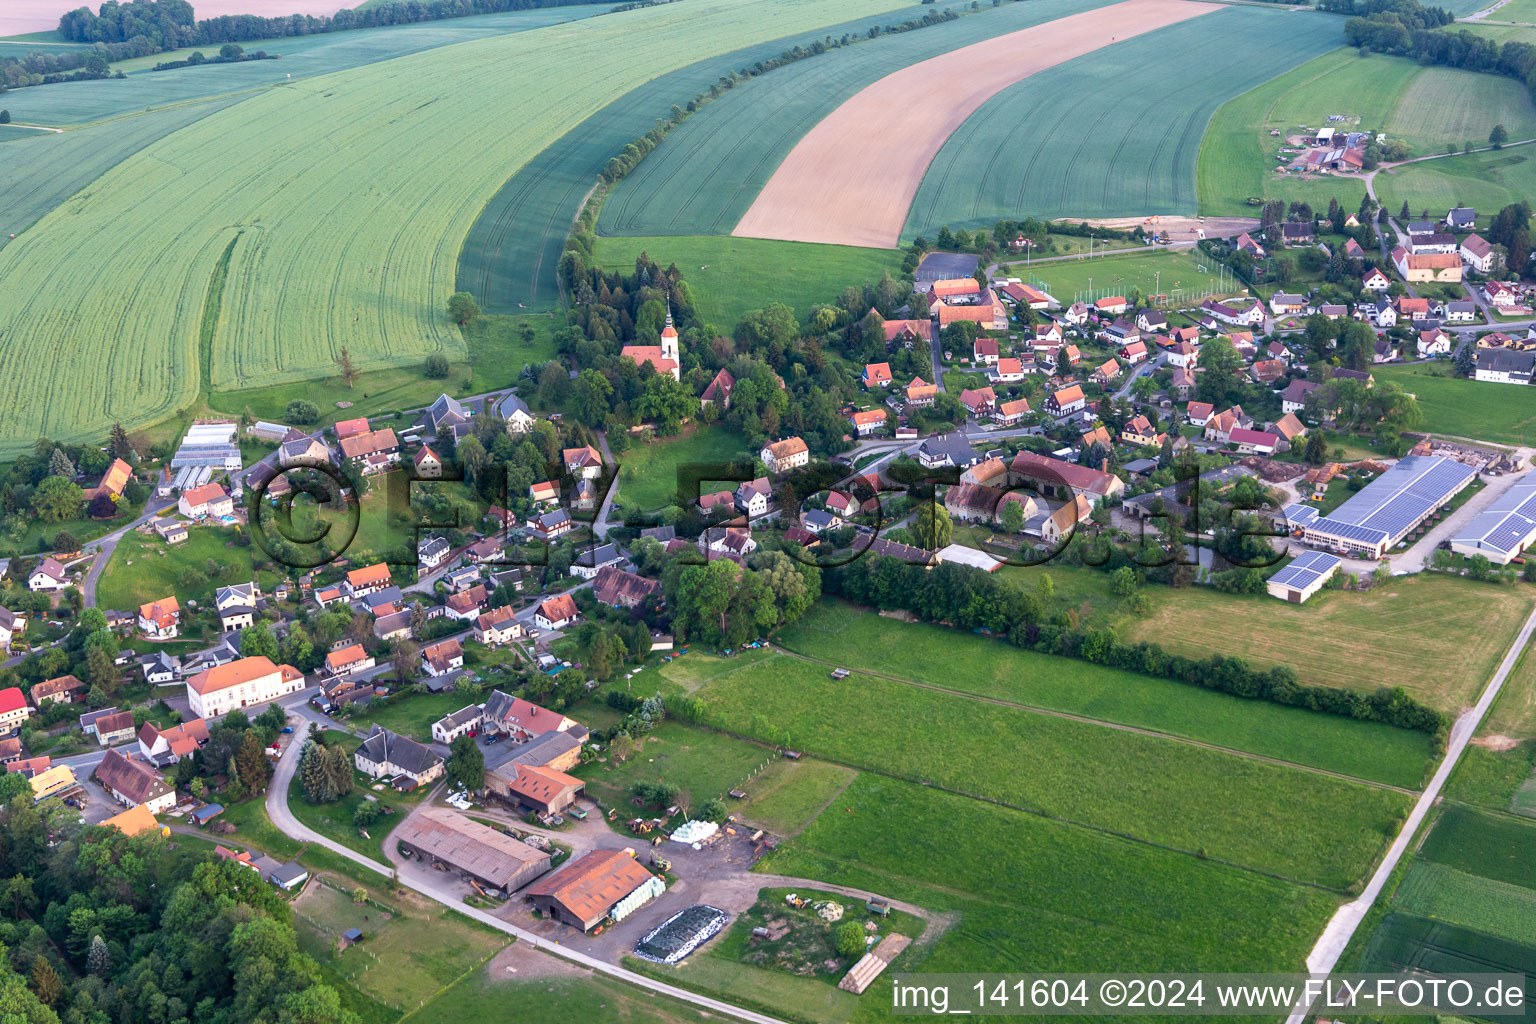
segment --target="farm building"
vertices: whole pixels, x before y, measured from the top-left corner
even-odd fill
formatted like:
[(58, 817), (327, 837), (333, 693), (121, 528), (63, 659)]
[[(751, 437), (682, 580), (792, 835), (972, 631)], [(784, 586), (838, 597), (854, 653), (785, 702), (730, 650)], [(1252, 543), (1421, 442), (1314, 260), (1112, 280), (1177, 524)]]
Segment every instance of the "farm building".
[(535, 883), (525, 892), (536, 907), (555, 920), (588, 931), (610, 916), (617, 922), (665, 891), (665, 882), (642, 867), (632, 856), (618, 850), (597, 850), (589, 853)]
[(486, 774), (486, 786), (489, 792), (516, 806), (527, 808), (542, 814), (558, 814), (573, 804), (585, 787), (582, 781), (557, 770), (512, 761)]
[(551, 856), (512, 837), (447, 809), (428, 806), (417, 809), (393, 834), (401, 852), (447, 866), (482, 885), (507, 892), (516, 890), (549, 870)]
[(1267, 590), (1270, 596), (1293, 603), (1303, 603), (1316, 593), (1338, 570), (1342, 562), (1338, 557), (1321, 551), (1306, 551), (1296, 557), (1267, 581)]
[(400, 788), (410, 788), (430, 782), (442, 776), (445, 770), (445, 762), (442, 756), (417, 741), (394, 733), (375, 724), (368, 736), (356, 750), (354, 757), (357, 770), (375, 779), (387, 777)]
[(1471, 482), (1476, 473), (1475, 468), (1441, 456), (1406, 456), (1326, 516), (1318, 515), (1312, 506), (1287, 505), (1285, 512), (1292, 525), (1302, 529), (1305, 542), (1325, 549), (1345, 552), (1356, 557), (1379, 558)]
[(1506, 565), (1536, 539), (1536, 481), (1528, 477), (1511, 486), (1458, 532), (1451, 540), (1451, 551), (1468, 556), (1482, 555), (1497, 565)]

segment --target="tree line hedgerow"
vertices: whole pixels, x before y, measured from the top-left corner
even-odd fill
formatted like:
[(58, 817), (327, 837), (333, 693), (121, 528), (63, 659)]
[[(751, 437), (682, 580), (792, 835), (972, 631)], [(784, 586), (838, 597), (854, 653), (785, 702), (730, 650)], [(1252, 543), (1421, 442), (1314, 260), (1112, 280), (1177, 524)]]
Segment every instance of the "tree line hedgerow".
[(1215, 654), (1199, 660), (1168, 653), (1155, 643), (1124, 644), (1111, 629), (1077, 629), (1065, 613), (1049, 613), (1039, 595), (1017, 583), (967, 566), (944, 564), (932, 569), (877, 555), (823, 571), (824, 591), (863, 605), (908, 611), (925, 621), (1005, 636), (1009, 643), (1043, 653), (1069, 657), (1207, 688), (1249, 699), (1257, 699), (1444, 736), (1450, 724), (1446, 715), (1418, 702), (1400, 687), (1384, 687), (1369, 696), (1349, 689), (1301, 684), (1293, 668), (1281, 665), (1265, 670), (1249, 666), (1242, 658)]

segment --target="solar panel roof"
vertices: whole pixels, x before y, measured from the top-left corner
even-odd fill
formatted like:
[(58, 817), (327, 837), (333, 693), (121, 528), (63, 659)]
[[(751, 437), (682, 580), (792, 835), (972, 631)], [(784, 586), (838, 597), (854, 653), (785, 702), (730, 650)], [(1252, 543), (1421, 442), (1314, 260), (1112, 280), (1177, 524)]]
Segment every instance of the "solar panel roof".
[(1270, 583), (1303, 590), (1314, 583), (1342, 562), (1340, 558), (1322, 551), (1307, 551), (1299, 555), (1270, 578)]
[(1519, 548), (1536, 529), (1536, 480), (1528, 478), (1514, 484), (1492, 502), (1487, 508), (1472, 519), (1452, 541), (1456, 543), (1483, 547), (1509, 553)]
[(1476, 475), (1475, 469), (1457, 461), (1439, 456), (1406, 456), (1328, 515), (1316, 519), (1308, 526), (1342, 537), (1374, 543), (1400, 538), (1427, 514), (1454, 494)]

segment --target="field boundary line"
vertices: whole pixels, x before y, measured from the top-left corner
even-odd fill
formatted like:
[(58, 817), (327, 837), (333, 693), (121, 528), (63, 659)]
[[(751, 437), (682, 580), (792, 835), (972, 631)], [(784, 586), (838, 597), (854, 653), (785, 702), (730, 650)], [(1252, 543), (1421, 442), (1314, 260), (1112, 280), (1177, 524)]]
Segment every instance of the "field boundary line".
[[(1068, 720), (1187, 744), (1193, 746), (1284, 767), (1295, 769), (1416, 797), (1421, 791), (1363, 778), (1336, 771), (1212, 743), (1150, 728), (1106, 721), (1083, 715), (968, 692), (860, 668), (859, 673), (949, 695)], [(802, 654), (774, 643), (774, 648), (791, 657), (830, 667), (839, 667), (837, 663)]]
[[(1398, 866), (1416, 831), (1434, 807), (1448, 778), (1515, 667), (1523, 656), (1536, 628), (1536, 609), (1528, 616), (1474, 707), (1463, 713), (1452, 726), (1446, 753), (1429, 784), (1413, 808), (1359, 897), (1339, 908), (1331, 918), (1307, 959), (1308, 972), (1315, 974), (1331, 973)], [(1288, 1016), (1286, 1024), (1304, 1024), (1310, 1004), (1297, 1005)]]
[[(1018, 812), (1153, 848), (1296, 885), (1302, 885), (1335, 894), (1346, 894), (1349, 888), (1329, 885), (1315, 880), (1281, 874), (1253, 866), (1156, 841), (1134, 834), (1051, 813), (1042, 809), (1014, 803), (1003, 798), (978, 794), (932, 781), (842, 759), (824, 752), (811, 750), (807, 752), (816, 759), (865, 773), (1007, 808)], [(755, 737), (706, 722), (695, 722), (690, 724), (745, 742), (772, 749), (782, 749), (781, 745), (773, 744)]]

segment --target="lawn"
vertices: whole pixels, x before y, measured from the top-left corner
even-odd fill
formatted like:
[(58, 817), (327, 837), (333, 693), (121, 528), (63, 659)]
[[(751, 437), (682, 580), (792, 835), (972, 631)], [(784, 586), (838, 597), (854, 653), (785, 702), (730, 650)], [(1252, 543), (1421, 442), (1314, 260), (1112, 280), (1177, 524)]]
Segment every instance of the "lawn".
[[(412, 1013), (437, 998), (444, 990), (475, 971), (507, 943), (506, 937), (421, 896), (389, 894), (381, 905), (377, 890), (370, 887), (371, 900), (363, 905), (354, 904), (348, 892), (333, 887), (353, 888), (348, 881), (325, 879), (333, 884), (312, 881), (294, 905), (300, 947), (367, 997), (397, 1011)], [(337, 953), (333, 944), (343, 931), (355, 927), (363, 931), (363, 941)]]
[[(1514, 139), (1536, 134), (1536, 110), (1517, 82), (1500, 77), (1446, 68), (1425, 68), (1403, 58), (1378, 55), (1363, 58), (1353, 49), (1341, 48), (1269, 81), (1224, 104), (1212, 118), (1200, 150), (1198, 180), (1199, 211), (1205, 215), (1253, 216), (1256, 209), (1245, 201), (1253, 196), (1308, 202), (1316, 209), (1325, 209), (1333, 196), (1352, 210), (1364, 195), (1364, 183), (1353, 177), (1326, 176), (1309, 179), (1273, 174), (1277, 152), (1285, 139), (1271, 136), (1269, 131), (1294, 132), (1300, 127), (1320, 128), (1332, 114), (1346, 117), (1333, 127), (1384, 132), (1409, 143), (1418, 157), (1444, 151), (1446, 145), (1485, 140), (1492, 125), (1502, 119)], [(1383, 190), (1384, 201), (1394, 209), (1396, 202)], [(1378, 176), (1378, 191), (1389, 178)]]
[[(1338, 901), (1326, 892), (879, 776), (863, 775), (840, 796), (837, 808), (820, 816), (803, 834), (764, 861), (761, 870), (818, 878), (863, 888), (939, 911), (958, 911), (957, 918), (917, 967), (924, 972), (1009, 971), (1023, 964), (1040, 971), (1161, 970), (1296, 970)], [(875, 1020), (889, 1004), (889, 983), (883, 979), (864, 998), (855, 1020)]]
[(679, 267), (699, 318), (721, 333), (729, 334), (745, 313), (777, 301), (793, 307), (802, 320), (808, 317), (813, 305), (833, 303), (846, 287), (878, 282), (884, 272), (899, 276), (900, 253), (888, 250), (747, 238), (696, 236), (668, 236), (664, 237), (606, 237), (600, 240), (597, 257), (604, 269), (633, 271), (635, 258), (644, 252), (663, 267), (674, 263)]
[(676, 128), (663, 144), (613, 190), (602, 211), (598, 228), (604, 235), (728, 235), (788, 153), (810, 129), (857, 92), (894, 71), (968, 45), (1030, 27), (1109, 2), (1097, 0), (1085, 4), (1071, 0), (1036, 0), (1027, 4), (1010, 4), (916, 31), (870, 38), (782, 67), (728, 91)]
[[(535, 153), (524, 154), (526, 161), (490, 198), (468, 232), (458, 256), (457, 288), (475, 294), (484, 308), (495, 313), (553, 309), (559, 302), (556, 270), (570, 227), (606, 164), (636, 137), (644, 134), (671, 105), (684, 105), (734, 71), (741, 71), (797, 45), (808, 46), (827, 35), (864, 34), (871, 28), (920, 16), (935, 8), (876, 3), (831, 5), (825, 16), (810, 17), (806, 8), (780, 19), (777, 31), (788, 32), (725, 52), (717, 45), (702, 48), (677, 45), (677, 39), (659, 43), (668, 53), (704, 57), (630, 87)], [(732, 43), (730, 34), (716, 33), (718, 43)], [(837, 16), (855, 19), (841, 24), (826, 24)], [(744, 34), (736, 34), (735, 44), (748, 43)], [(720, 325), (728, 331), (735, 321)]]
[(721, 426), (695, 428), (685, 436), (650, 440), (633, 445), (620, 456), (619, 492), (614, 502), (627, 510), (653, 511), (675, 504), (680, 487), (679, 471), (686, 467), (714, 466), (721, 475), (706, 477), (699, 482), (704, 491), (732, 488), (735, 484), (724, 482), (726, 464), (744, 460), (749, 468), (757, 453), (750, 450), (741, 436)]
[[(1196, 160), (1208, 122), (1222, 103), (1338, 45), (1341, 32), (1337, 20), (1258, 7), (1232, 7), (1128, 39), (1024, 79), (990, 99), (950, 137), (927, 171), (913, 203), (902, 237), (933, 233), (942, 225), (977, 227), (1026, 213), (1040, 217), (1098, 217), (1196, 213)], [(1166, 59), (1170, 53), (1244, 53), (1243, 61)], [(1019, 128), (1028, 123), (1030, 145), (1020, 145)]]
[[(1246, 289), (1227, 274), (1224, 282), (1218, 265), (1207, 261), (1195, 250), (1149, 250), (1145, 255), (1135, 254), (1087, 258), (1034, 265), (1027, 276), (1054, 296), (1065, 306), (1079, 300), (1125, 294), (1132, 289), (1139, 289), (1144, 296), (1165, 295), (1170, 302), (1197, 302), (1202, 296), (1235, 294)], [(1021, 268), (1013, 268), (1022, 277)]]
[[(216, 588), (227, 583), (248, 582), (253, 578), (252, 553), (261, 554), (255, 546), (240, 547), (234, 543), (235, 530), (193, 525), (188, 531), (188, 540), (178, 545), (168, 545), (155, 534), (132, 531), (118, 543), (108, 566), (97, 582), (97, 600), (100, 607), (132, 611), (142, 604), (174, 594), (185, 609), (190, 601), (196, 601), (201, 608), (209, 605)], [(277, 577), (262, 572), (263, 590), (269, 592)], [(208, 571), (211, 562), (226, 567), (216, 575)]]
[(559, 967), (548, 977), (520, 975), (496, 970), (493, 964), (474, 970), (436, 997), (413, 1016), (415, 1024), (462, 1024), (467, 1020), (515, 1020), (522, 1024), (569, 1024), (573, 1021), (601, 1021), (610, 1024), (697, 1024), (701, 1014), (694, 1008), (595, 973)]
[(637, 782), (665, 782), (679, 786), (682, 802), (690, 802), (695, 809), (710, 799), (727, 799), (727, 791), (741, 786), (773, 758), (768, 749), (721, 734), (669, 721), (649, 734), (635, 755), (619, 765), (595, 761), (573, 770), (573, 774), (587, 782), (590, 793), (606, 804), (628, 811), (631, 787)]
[[(306, 798), (297, 772), (292, 780), (289, 789), (289, 809), (300, 822), (319, 833), (382, 864), (388, 864), (384, 843), (388, 834), (409, 811), (423, 800), (433, 787), (428, 785), (406, 793), (398, 793), (386, 784), (380, 784), (360, 773), (354, 772), (354, 789), (348, 795), (330, 804), (311, 804)], [(377, 802), (380, 806), (394, 809), (395, 814), (382, 817), (368, 830), (367, 838), (353, 822), (356, 809), (366, 801)], [(327, 742), (341, 742), (350, 754), (361, 742), (354, 737), (341, 737), (331, 730)]]
[(1402, 794), (1162, 738), (1123, 731), (940, 693), (858, 673), (833, 682), (825, 667), (782, 654), (749, 659), (700, 690), (710, 724), (835, 760), (1183, 850), (1341, 889), (1358, 879), (1371, 864), (1408, 802)]
[(466, 697), (451, 691), (442, 693), (429, 693), (415, 694), (389, 704), (372, 704), (346, 720), (347, 725), (366, 733), (372, 725), (377, 724), (399, 734), (409, 736), (422, 742), (431, 742), (431, 727), (433, 723), (471, 703)]
[(12, 556), (34, 554), (41, 550), (44, 539), (51, 546), (54, 538), (61, 532), (66, 532), (78, 542), (85, 542), (115, 531), (130, 523), (142, 513), (142, 506), (132, 506), (125, 501), (119, 508), (119, 514), (111, 519), (99, 520), (88, 517), (46, 523), (35, 517), (28, 517), (20, 537), (12, 538), (8, 533), (0, 539), (0, 555)]
[(266, 813), (264, 798), (255, 798), (232, 804), (220, 800), (217, 795), (212, 795), (212, 802), (222, 803), (225, 810), (213, 820), (236, 826), (236, 832), (229, 836), (218, 836), (210, 832), (210, 836), (222, 842), (232, 839), (278, 858), (286, 859), (297, 856), (303, 847), (276, 829)]
[(1536, 817), (1536, 745), (1536, 662), (1527, 651), (1510, 674), (1472, 743), (1466, 749), (1447, 785), (1447, 797), (1499, 811), (1510, 811)]
[[(463, 358), (468, 347), (442, 305), (456, 288), (457, 256), (472, 225), (510, 174), (608, 101), (682, 64), (687, 55), (751, 44), (890, 8), (892, 0), (832, 0), (817, 4), (707, 0), (703, 7), (663, 5), (409, 55), (261, 92), (129, 156), (0, 251), (0, 273), (7, 281), (8, 301), (0, 312), (0, 355), (10, 369), (0, 381), (0, 402), (13, 411), (0, 438), (0, 452), (16, 453), (43, 434), (62, 441), (101, 438), (116, 419), (134, 427), (166, 417), (196, 398), (203, 377), (220, 390), (304, 380), (332, 372), (343, 345), (362, 369), (413, 366), (439, 350)], [(529, 94), (577, 64), (606, 69), (544, 98), (535, 115), (516, 119), (466, 152), (463, 133), (484, 126), (484, 96)], [(226, 250), (231, 254), (208, 366), (198, 344), (209, 281)], [(79, 365), (96, 365), (105, 386), (83, 389), (68, 385)], [(50, 351), (49, 360), (20, 359), (21, 346)], [(65, 396), (45, 404), (28, 400), (39, 393)]]
[(1176, 682), (1032, 652), (989, 638), (922, 623), (906, 623), (863, 612), (843, 602), (822, 602), (817, 611), (780, 635), (784, 647), (813, 657), (901, 679), (1152, 730), (1405, 787), (1418, 787), (1434, 750), (1426, 734), (1230, 696)]
[(1502, 206), (1523, 201), (1536, 191), (1536, 147), (1522, 146), (1499, 151), (1460, 155), (1407, 166), (1377, 175), (1376, 187), (1384, 205), (1395, 212), (1405, 200), (1415, 212), (1425, 208), (1438, 210), (1440, 206), (1470, 205), (1494, 214)]
[(1379, 380), (1396, 382), (1416, 396), (1426, 422), (1439, 434), (1511, 445), (1529, 445), (1536, 437), (1536, 395), (1527, 395), (1517, 387), (1507, 387), (1451, 376), (1450, 368), (1443, 364), (1417, 364), (1401, 366), (1372, 368)]
[(1293, 665), (1303, 683), (1354, 688), (1368, 693), (1383, 685), (1399, 685), (1416, 698), (1453, 715), (1472, 703), (1508, 649), (1520, 623), (1533, 607), (1533, 594), (1520, 588), (1498, 588), (1461, 579), (1422, 576), (1400, 579), (1365, 594), (1325, 590), (1304, 605), (1289, 605), (1264, 596), (1243, 597), (1218, 593), (1205, 588), (1154, 592), (1152, 614), (1122, 624), (1125, 639), (1155, 641), (1171, 652), (1199, 658), (1214, 652), (1238, 656), (1255, 665)]
[(748, 795), (748, 803), (737, 813), (743, 818), (780, 835), (795, 835), (812, 821), (821, 810), (854, 780), (857, 774), (852, 768), (811, 759), (792, 760), (780, 759), (744, 787)]

